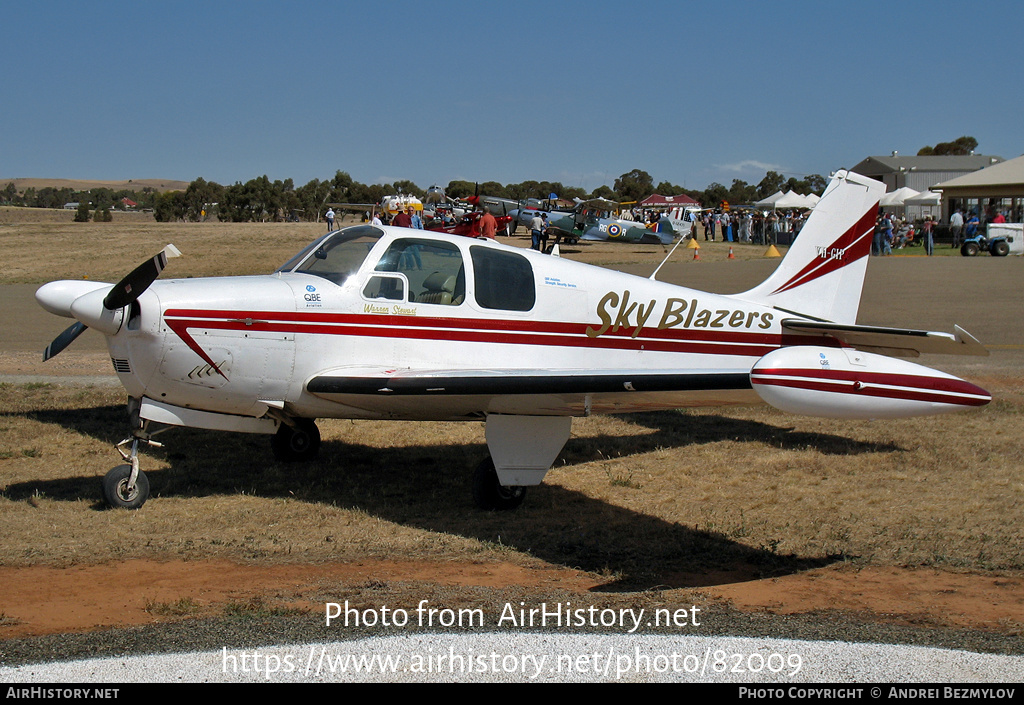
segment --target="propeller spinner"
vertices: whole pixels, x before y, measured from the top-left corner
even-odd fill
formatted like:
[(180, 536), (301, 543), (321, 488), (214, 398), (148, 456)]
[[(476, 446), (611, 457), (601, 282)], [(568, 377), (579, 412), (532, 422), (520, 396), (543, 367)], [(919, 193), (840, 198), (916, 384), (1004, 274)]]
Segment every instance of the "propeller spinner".
[(41, 287), (36, 292), (36, 300), (44, 309), (57, 315), (76, 319), (75, 323), (58, 335), (44, 351), (44, 361), (53, 357), (70, 345), (88, 326), (108, 335), (115, 335), (120, 328), (124, 315), (123, 309), (135, 301), (156, 279), (165, 267), (169, 258), (178, 257), (181, 253), (173, 244), (169, 244), (153, 257), (140, 265), (114, 286), (104, 283), (81, 281), (62, 281), (52, 282)]

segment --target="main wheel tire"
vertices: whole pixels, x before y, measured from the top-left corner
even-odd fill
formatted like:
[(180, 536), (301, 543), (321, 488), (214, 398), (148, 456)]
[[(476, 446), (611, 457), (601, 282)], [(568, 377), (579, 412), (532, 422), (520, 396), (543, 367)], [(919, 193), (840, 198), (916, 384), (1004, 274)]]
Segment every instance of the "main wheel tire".
[(978, 254), (979, 250), (979, 246), (974, 242), (964, 243), (961, 247), (961, 254), (964, 256), (972, 257)]
[(271, 447), (275, 457), (280, 461), (289, 462), (302, 462), (314, 460), (318, 455), (321, 439), (319, 431), (313, 419), (295, 419), (295, 428), (283, 423), (271, 440)]
[(992, 256), (1002, 257), (1008, 255), (1010, 250), (1009, 245), (1005, 240), (998, 240), (992, 243), (990, 251)]
[(114, 508), (137, 509), (141, 507), (149, 497), (150, 491), (148, 479), (142, 471), (138, 473), (134, 487), (129, 488), (129, 481), (132, 470), (132, 465), (124, 464), (111, 469), (104, 477), (102, 482), (104, 498), (109, 505)]
[(500, 484), (492, 459), (488, 456), (474, 471), (472, 492), (474, 500), (479, 508), (487, 511), (496, 510), (506, 511), (515, 509), (522, 504), (526, 493), (526, 487), (520, 486), (504, 486)]

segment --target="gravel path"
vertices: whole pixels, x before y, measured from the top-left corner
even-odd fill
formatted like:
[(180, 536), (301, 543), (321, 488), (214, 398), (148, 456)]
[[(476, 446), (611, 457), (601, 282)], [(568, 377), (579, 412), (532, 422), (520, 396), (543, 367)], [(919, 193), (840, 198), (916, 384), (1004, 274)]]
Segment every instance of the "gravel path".
[(669, 682), (862, 684), (867, 683), (1009, 683), (1024, 682), (1024, 656), (1003, 656), (925, 647), (729, 637), (629, 636), (491, 633), (470, 635), (418, 634), (327, 643), (168, 655), (123, 657), (0, 668), (0, 682), (34, 683), (247, 682)]

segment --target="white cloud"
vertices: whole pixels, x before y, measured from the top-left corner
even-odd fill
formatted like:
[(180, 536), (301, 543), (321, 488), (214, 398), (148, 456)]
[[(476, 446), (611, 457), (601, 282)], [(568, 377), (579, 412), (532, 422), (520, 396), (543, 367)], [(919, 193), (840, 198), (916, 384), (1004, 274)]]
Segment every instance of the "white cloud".
[(722, 164), (716, 165), (716, 168), (723, 171), (741, 173), (756, 171), (771, 171), (782, 172), (786, 169), (781, 165), (765, 163), (754, 160), (745, 160), (734, 164)]

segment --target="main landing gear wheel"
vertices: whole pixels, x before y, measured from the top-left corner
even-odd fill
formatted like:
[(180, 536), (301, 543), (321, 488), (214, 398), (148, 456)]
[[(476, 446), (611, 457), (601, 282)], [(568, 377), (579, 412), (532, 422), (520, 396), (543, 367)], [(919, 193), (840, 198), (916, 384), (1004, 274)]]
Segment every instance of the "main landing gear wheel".
[(520, 486), (504, 486), (500, 484), (492, 459), (488, 457), (477, 467), (473, 475), (472, 494), (477, 506), (484, 510), (514, 510), (523, 502), (526, 492), (526, 487)]
[(111, 469), (105, 476), (102, 483), (104, 496), (108, 504), (113, 508), (138, 509), (145, 503), (149, 496), (150, 490), (148, 479), (144, 473), (139, 470), (134, 485), (131, 484), (132, 465), (124, 464)]
[(278, 460), (288, 462), (298, 462), (314, 460), (318, 455), (321, 439), (319, 431), (314, 421), (310, 419), (294, 419), (295, 427), (282, 423), (278, 430), (271, 440), (271, 445), (274, 455)]

